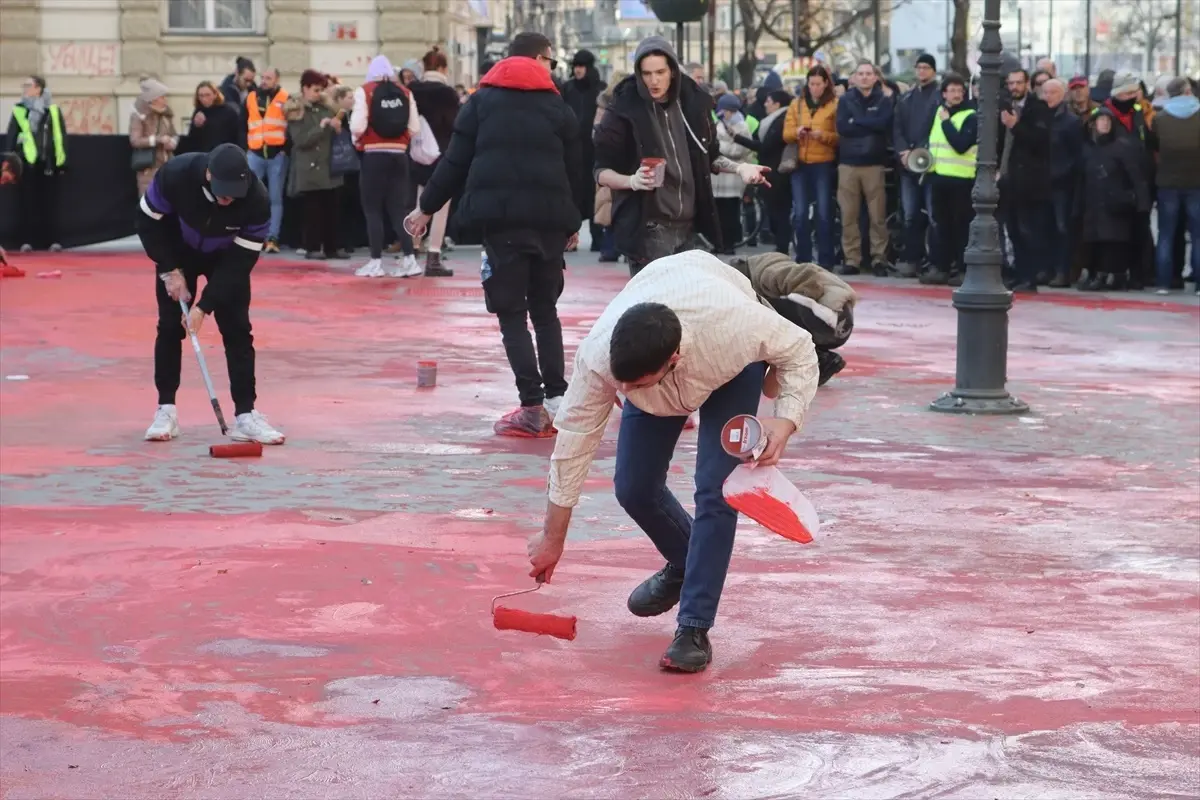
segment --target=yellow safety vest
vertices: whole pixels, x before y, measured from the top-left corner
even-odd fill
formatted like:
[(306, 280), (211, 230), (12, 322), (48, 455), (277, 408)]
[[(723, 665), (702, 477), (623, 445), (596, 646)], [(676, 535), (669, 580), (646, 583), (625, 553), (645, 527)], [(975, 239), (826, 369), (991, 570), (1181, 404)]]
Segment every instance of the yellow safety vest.
[[(38, 161), (39, 155), (36, 134), (32, 131), (29, 119), (28, 109), (21, 105), (16, 105), (13, 109), (13, 114), (18, 126), (22, 145), (22, 152), (26, 163), (33, 164)], [(60, 110), (57, 105), (51, 105), (47, 110), (51, 127), (52, 137), (55, 150), (55, 168), (61, 168), (65, 165), (66, 157), (64, 142), (64, 129)]]
[[(929, 148), (932, 158), (931, 173), (953, 178), (974, 179), (976, 174), (977, 145), (973, 145), (966, 153), (958, 153), (950, 144), (942, 128), (942, 120), (935, 115), (934, 123), (929, 136)], [(957, 130), (961, 130), (966, 119), (977, 112), (973, 109), (964, 109), (953, 114), (949, 119)]]

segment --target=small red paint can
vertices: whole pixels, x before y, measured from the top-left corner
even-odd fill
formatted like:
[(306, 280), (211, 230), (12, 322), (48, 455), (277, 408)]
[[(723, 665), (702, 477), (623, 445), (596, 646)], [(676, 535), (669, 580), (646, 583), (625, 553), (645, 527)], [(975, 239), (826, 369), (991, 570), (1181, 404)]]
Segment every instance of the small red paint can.
[(437, 372), (437, 362), (433, 360), (420, 360), (417, 365), (417, 388), (431, 388), (436, 386)]
[(721, 444), (725, 451), (730, 455), (740, 459), (757, 459), (765, 448), (767, 443), (765, 432), (761, 423), (754, 415), (742, 414), (733, 417), (724, 425), (721, 434)]

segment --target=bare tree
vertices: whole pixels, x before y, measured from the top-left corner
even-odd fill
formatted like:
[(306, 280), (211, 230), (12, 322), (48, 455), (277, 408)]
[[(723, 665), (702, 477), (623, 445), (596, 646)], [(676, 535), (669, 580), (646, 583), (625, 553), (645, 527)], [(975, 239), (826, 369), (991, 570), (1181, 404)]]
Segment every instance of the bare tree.
[(1174, 19), (1162, 13), (1164, 9), (1163, 4), (1154, 0), (1113, 0), (1114, 16), (1118, 16), (1119, 20), (1114, 26), (1115, 39), (1119, 41), (1124, 40), (1138, 47), (1143, 54), (1143, 71), (1152, 71), (1154, 67), (1154, 55), (1167, 41), (1167, 33), (1173, 30)]
[(967, 60), (968, 48), (970, 4), (970, 0), (952, 0), (954, 9), (951, 39), (951, 69), (962, 76), (967, 76), (969, 72)]

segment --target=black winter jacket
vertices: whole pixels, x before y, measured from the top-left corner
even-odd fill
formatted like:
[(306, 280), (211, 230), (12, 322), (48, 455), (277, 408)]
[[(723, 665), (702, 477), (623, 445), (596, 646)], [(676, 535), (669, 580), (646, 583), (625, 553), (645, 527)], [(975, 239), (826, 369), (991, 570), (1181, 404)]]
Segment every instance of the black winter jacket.
[(836, 124), (839, 137), (839, 163), (849, 166), (881, 166), (886, 164), (893, 131), (894, 97), (885, 96), (882, 84), (878, 83), (866, 97), (856, 88), (849, 88), (838, 101)]
[(1148, 213), (1151, 206), (1150, 180), (1139, 146), (1131, 138), (1115, 132), (1118, 122), (1113, 120), (1114, 131), (1091, 144), (1085, 150), (1074, 201), (1074, 215), (1082, 221), (1081, 233), (1083, 242), (1132, 242), (1138, 223), (1138, 215)]
[(915, 85), (899, 99), (896, 105), (893, 124), (893, 142), (896, 155), (899, 157), (900, 152), (920, 147), (928, 147), (929, 137), (937, 110), (943, 102), (942, 94), (938, 82), (934, 81), (925, 86)]
[(1053, 110), (1032, 93), (1025, 100), (1016, 124), (1010, 130), (1001, 124), (1001, 135), (998, 152), (1001, 160), (1006, 137), (1011, 136), (1013, 141), (1006, 174), (1001, 179), (1002, 202), (1006, 205), (1013, 203), (1041, 205), (1050, 202), (1051, 180), (1051, 128), (1054, 118)]
[[(214, 104), (210, 107), (195, 106), (188, 131), (180, 143), (179, 154), (190, 152), (208, 153), (221, 143), (232, 143), (244, 147), (247, 132), (245, 122), (236, 107), (229, 104)], [(195, 124), (196, 115), (202, 113), (206, 119), (201, 127)]]
[(785, 149), (787, 145), (783, 140), (783, 131), (787, 110), (786, 106), (772, 119), (770, 115), (765, 116), (754, 135), (750, 137), (735, 135), (736, 142), (758, 153), (758, 164), (770, 168), (771, 172), (769, 179), (771, 186), (765, 189), (766, 196), (779, 204), (790, 203), (792, 195), (790, 178), (777, 172)]
[(580, 194), (575, 198), (583, 218), (591, 218), (594, 211), (594, 199), (595, 191), (593, 174), (594, 148), (591, 132), (595, 123), (598, 97), (607, 87), (594, 66), (588, 66), (585, 78), (581, 80), (573, 78), (567, 82), (563, 91), (563, 98), (575, 114), (581, 133), (581, 167)]
[(480, 82), (480, 87), (458, 114), (449, 144), (421, 195), (420, 210), (430, 216), (462, 191), (455, 218), (460, 225), (480, 231), (526, 229), (574, 234), (582, 221), (574, 200), (580, 170), (580, 137), (576, 119), (555, 88), (548, 71), (532, 58), (509, 57), (496, 64)]
[[(649, 157), (664, 158), (669, 154), (663, 152), (654, 133), (649, 102), (640, 95), (637, 84), (639, 76), (629, 75), (613, 89), (613, 97), (595, 132), (595, 174), (608, 168), (622, 175), (632, 175), (639, 167), (641, 159)], [(711, 181), (715, 161), (719, 157), (712, 98), (698, 87), (692, 79), (679, 71), (677, 62), (668, 56), (673, 72), (672, 92), (692, 133), (687, 142), (694, 188), (694, 228), (717, 249), (723, 248)], [(639, 252), (641, 239), (651, 206), (649, 192), (613, 191), (612, 225), (617, 249), (626, 255)]]
[[(420, 80), (407, 85), (410, 91), (420, 114), (427, 122), (438, 144), (440, 153), (445, 154), (449, 147), (453, 132), (454, 124), (461, 107), (457, 93), (452, 86), (440, 81)], [(416, 185), (424, 186), (428, 183), (440, 158), (431, 165), (423, 165), (411, 160), (412, 179)]]
[(1051, 144), (1050, 148), (1051, 166), (1051, 177), (1054, 188), (1073, 187), (1076, 180), (1084, 149), (1084, 128), (1079, 123), (1079, 118), (1073, 114), (1064, 102), (1052, 111), (1054, 115), (1051, 124)]

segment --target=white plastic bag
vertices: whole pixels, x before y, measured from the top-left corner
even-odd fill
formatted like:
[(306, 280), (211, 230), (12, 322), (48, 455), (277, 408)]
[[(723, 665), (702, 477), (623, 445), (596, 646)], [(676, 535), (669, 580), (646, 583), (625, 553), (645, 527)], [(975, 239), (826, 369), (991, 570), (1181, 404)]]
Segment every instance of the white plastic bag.
[(819, 515), (809, 499), (774, 466), (760, 467), (747, 463), (737, 466), (726, 480), (723, 489), (725, 500), (731, 507), (781, 536), (802, 543), (810, 543), (819, 531)]
[(420, 130), (411, 140), (409, 148), (409, 154), (416, 163), (427, 166), (434, 164), (441, 155), (440, 149), (435, 137), (427, 121), (423, 116), (419, 115)]

